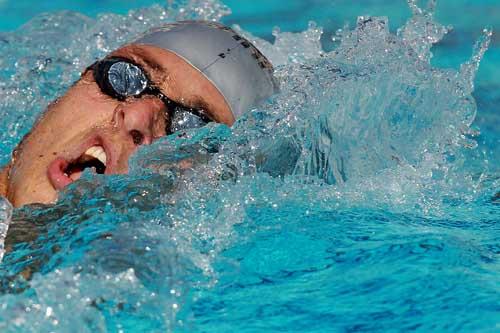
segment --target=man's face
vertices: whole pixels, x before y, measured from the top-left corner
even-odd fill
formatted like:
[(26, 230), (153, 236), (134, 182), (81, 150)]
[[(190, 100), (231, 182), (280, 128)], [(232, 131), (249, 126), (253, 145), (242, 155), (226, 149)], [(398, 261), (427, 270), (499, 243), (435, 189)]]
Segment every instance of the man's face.
[[(87, 71), (77, 83), (61, 98), (50, 105), (31, 131), (17, 148), (12, 161), (7, 187), (7, 197), (16, 207), (31, 203), (53, 203), (57, 198), (57, 191), (79, 178), (85, 167), (95, 167), (99, 173), (112, 174), (128, 173), (128, 159), (142, 145), (149, 144), (160, 137), (165, 135), (170, 121), (166, 111), (166, 106), (159, 97), (145, 95), (139, 98), (131, 97), (122, 102), (104, 94), (94, 80), (92, 71)], [(156, 87), (172, 100), (185, 106), (203, 110), (208, 117), (215, 121), (230, 125), (235, 121), (230, 108), (217, 88), (197, 70), (173, 53), (152, 46), (138, 45), (129, 45), (114, 52), (110, 55), (128, 59), (142, 67)]]

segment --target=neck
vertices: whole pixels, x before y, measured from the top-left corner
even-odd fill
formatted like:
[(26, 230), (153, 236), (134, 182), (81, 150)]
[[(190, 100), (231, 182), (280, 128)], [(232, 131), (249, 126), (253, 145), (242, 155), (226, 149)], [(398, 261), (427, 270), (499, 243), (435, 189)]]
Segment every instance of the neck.
[(8, 186), (8, 176), (10, 168), (10, 164), (8, 164), (0, 170), (0, 196), (6, 197), (7, 196)]

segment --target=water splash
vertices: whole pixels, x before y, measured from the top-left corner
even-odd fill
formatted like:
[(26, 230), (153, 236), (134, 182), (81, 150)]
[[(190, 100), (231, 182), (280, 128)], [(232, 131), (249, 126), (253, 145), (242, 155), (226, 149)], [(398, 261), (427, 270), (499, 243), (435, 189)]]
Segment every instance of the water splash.
[(401, 206), (411, 210), (416, 206), (426, 212), (438, 212), (438, 202), (444, 193), (459, 200), (472, 200), (471, 194), (478, 184), (463, 172), (464, 161), (463, 148), (476, 148), (470, 127), (475, 118), (476, 106), (471, 90), (478, 63), (488, 47), (491, 32), (486, 30), (476, 46), (471, 60), (465, 64), (459, 72), (434, 68), (430, 66), (431, 46), (439, 41), (448, 30), (433, 21), (432, 8), (425, 12), (410, 2), (414, 15), (396, 36), (389, 33), (387, 18), (360, 17), (354, 30), (343, 33), (340, 45), (336, 50), (304, 65), (281, 67), (278, 73), (287, 84), (282, 87), (283, 92), (274, 105), (277, 117), (269, 123), (279, 122), (283, 118), (284, 128), (293, 128), (293, 140), (301, 152), (294, 173), (300, 175), (317, 176), (331, 184), (336, 184), (339, 197), (358, 202)]
[(415, 51), (418, 58), (429, 65), (432, 55), (431, 51), (432, 46), (438, 42), (450, 31), (451, 27), (445, 27), (441, 25), (434, 20), (434, 16), (436, 1), (432, 0), (428, 1), (427, 9), (423, 9), (419, 7), (416, 0), (408, 0), (408, 3), (413, 15), (406, 25), (398, 30), (398, 35), (403, 39), (404, 43), (410, 46)]

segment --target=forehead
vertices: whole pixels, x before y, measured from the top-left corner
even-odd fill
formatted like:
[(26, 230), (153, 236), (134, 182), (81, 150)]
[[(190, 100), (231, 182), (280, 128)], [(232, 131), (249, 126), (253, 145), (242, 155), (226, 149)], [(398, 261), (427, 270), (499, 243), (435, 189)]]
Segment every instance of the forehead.
[(130, 60), (143, 68), (154, 85), (158, 88), (167, 96), (176, 102), (192, 107), (204, 109), (213, 120), (230, 125), (234, 122), (234, 117), (228, 104), (224, 97), (214, 84), (203, 74), (185, 60), (174, 53), (154, 46), (131, 44), (123, 47), (111, 53), (109, 56), (121, 57)]

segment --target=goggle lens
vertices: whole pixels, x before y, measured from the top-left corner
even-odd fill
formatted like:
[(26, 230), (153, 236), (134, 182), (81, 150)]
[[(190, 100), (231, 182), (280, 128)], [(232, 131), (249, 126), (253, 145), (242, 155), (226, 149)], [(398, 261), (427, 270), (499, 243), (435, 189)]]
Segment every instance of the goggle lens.
[(142, 69), (135, 65), (127, 62), (120, 61), (110, 65), (108, 72), (108, 79), (111, 86), (117, 94), (125, 98), (126, 97), (138, 96), (148, 87), (148, 80)]

